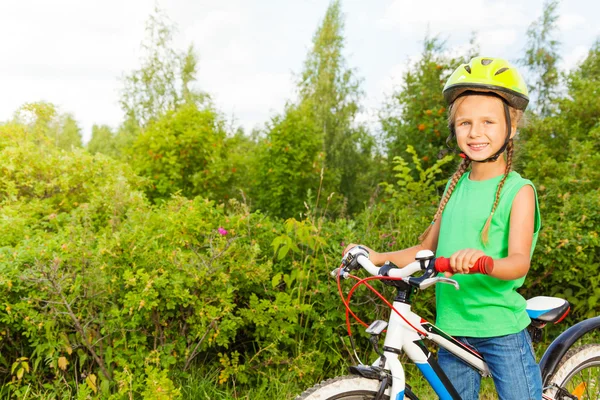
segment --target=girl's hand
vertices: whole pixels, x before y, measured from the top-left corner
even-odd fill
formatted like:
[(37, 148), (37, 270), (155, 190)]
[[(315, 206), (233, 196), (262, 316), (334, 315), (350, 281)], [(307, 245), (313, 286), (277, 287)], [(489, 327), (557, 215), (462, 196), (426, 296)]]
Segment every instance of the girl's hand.
[[(358, 246), (359, 244), (358, 244), (351, 243), (347, 245), (343, 251), (342, 256), (345, 256), (348, 251), (354, 247)], [(360, 245), (361, 247), (366, 248), (370, 255), (371, 254), (376, 253), (375, 251), (364, 245)]]
[(464, 249), (454, 253), (450, 258), (450, 265), (454, 272), (455, 273), (468, 273), (470, 269), (480, 257), (485, 256), (485, 254), (483, 251), (474, 249)]
[[(380, 253), (377, 252), (366, 246), (361, 244), (360, 246), (366, 249), (369, 253), (369, 259), (376, 265), (380, 265), (384, 262), (380, 260)], [(350, 243), (352, 244), (347, 245), (343, 251), (342, 256), (346, 255), (347, 252), (354, 247), (358, 245), (359, 244)]]

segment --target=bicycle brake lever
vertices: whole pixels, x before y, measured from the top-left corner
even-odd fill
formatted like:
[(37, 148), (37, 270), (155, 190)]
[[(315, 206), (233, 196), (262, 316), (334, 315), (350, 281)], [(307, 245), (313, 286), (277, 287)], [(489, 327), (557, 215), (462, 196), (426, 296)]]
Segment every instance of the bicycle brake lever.
[(454, 289), (459, 290), (460, 288), (460, 287), (459, 283), (455, 280), (449, 278), (443, 277), (438, 277), (439, 281), (439, 282), (444, 283), (451, 284), (456, 288)]
[(432, 278), (429, 278), (424, 280), (419, 284), (419, 288), (421, 289), (425, 289), (429, 287), (438, 283), (443, 283), (452, 284), (458, 291), (460, 288), (458, 282), (452, 279), (443, 277), (436, 277)]
[[(335, 268), (337, 269), (332, 270), (330, 274), (334, 278), (338, 276), (338, 273), (342, 279), (348, 279), (349, 275), (349, 272), (345, 271), (345, 268)], [(343, 271), (339, 272), (340, 269)]]

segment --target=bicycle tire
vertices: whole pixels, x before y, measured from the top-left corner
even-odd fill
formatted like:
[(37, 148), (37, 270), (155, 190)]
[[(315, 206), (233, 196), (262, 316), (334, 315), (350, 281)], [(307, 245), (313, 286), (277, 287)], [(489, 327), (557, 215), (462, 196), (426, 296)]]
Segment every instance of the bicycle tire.
[[(380, 381), (374, 379), (370, 379), (355, 375), (347, 375), (334, 378), (324, 381), (306, 390), (294, 400), (368, 400), (374, 398), (379, 388)], [(407, 385), (405, 392), (405, 399), (412, 400), (419, 400)], [(389, 396), (384, 394), (384, 400), (389, 400)]]
[[(583, 393), (578, 396), (579, 400), (588, 399), (596, 400), (600, 398), (600, 344), (589, 344), (571, 349), (570, 349), (563, 358), (549, 382), (551, 386), (544, 392), (545, 398), (555, 399), (556, 400), (567, 399), (570, 397), (560, 396), (558, 388), (552, 386), (553, 384), (565, 389), (568, 393), (573, 393), (578, 390)], [(593, 379), (589, 379), (592, 373), (593, 373)]]

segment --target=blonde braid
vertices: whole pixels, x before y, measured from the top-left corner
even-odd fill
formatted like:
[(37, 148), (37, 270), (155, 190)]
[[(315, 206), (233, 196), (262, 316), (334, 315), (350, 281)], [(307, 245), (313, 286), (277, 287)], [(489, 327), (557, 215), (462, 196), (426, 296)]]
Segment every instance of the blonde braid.
[(484, 245), (487, 245), (488, 241), (488, 236), (492, 218), (495, 212), (499, 202), (500, 198), (500, 194), (504, 184), (508, 176), (512, 169), (513, 154), (514, 150), (513, 140), (511, 138), (506, 149), (507, 157), (507, 163), (505, 172), (503, 177), (499, 184), (496, 192), (495, 201), (491, 212), (485, 224), (481, 234), (481, 239)]
[(419, 237), (419, 241), (422, 243), (427, 236), (435, 222), (441, 217), (442, 213), (450, 198), (455, 187), (459, 180), (466, 171), (471, 163), (471, 159), (465, 158), (461, 163), (452, 177), (450, 184), (446, 192), (439, 205), (435, 215), (432, 222), (428, 227)]

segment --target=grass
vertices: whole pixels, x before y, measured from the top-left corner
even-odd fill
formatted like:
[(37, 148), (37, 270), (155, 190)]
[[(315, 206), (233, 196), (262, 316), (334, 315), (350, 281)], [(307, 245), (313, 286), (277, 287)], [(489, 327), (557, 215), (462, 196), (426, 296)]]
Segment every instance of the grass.
[(238, 400), (242, 399), (246, 400), (255, 399), (292, 399), (303, 390), (297, 382), (297, 378), (288, 373), (283, 373), (278, 376), (274, 376), (260, 386), (256, 387), (250, 387), (238, 384), (234, 381), (223, 384), (218, 384), (218, 371), (214, 370), (206, 371), (201, 367), (191, 370), (188, 378), (177, 382), (181, 387), (182, 399), (209, 400)]
[[(319, 377), (313, 382), (303, 385), (294, 374), (284, 372), (279, 376), (274, 376), (262, 387), (249, 387), (233, 383), (223, 384), (218, 384), (218, 371), (205, 371), (200, 367), (193, 370), (185, 381), (177, 382), (181, 385), (183, 398), (228, 400), (249, 399), (293, 399), (302, 392), (318, 382)], [(407, 360), (403, 360), (407, 382), (420, 399), (433, 399), (437, 397), (428, 383), (415, 365), (408, 363)], [(542, 343), (533, 344), (538, 362), (548, 346), (567, 326), (554, 326), (544, 332)], [(492, 378), (483, 378), (481, 383), (480, 400), (498, 400)], [(598, 343), (600, 339), (600, 332), (590, 332), (581, 339), (575, 346), (591, 343)], [(338, 371), (330, 376), (324, 377), (323, 380), (348, 373), (344, 371)]]
[[(183, 399), (214, 400), (248, 400), (252, 399), (261, 400), (281, 399), (292, 400), (299, 394), (313, 385), (300, 386), (296, 377), (289, 375), (273, 376), (267, 385), (260, 387), (243, 387), (233, 384), (221, 385), (217, 383), (218, 377), (218, 371), (203, 371), (201, 367), (192, 371), (186, 380), (178, 382), (181, 386)], [(415, 366), (411, 364), (406, 364), (405, 369), (407, 381), (419, 398), (424, 400), (437, 398), (433, 390)], [(483, 378), (482, 383), (480, 400), (493, 400), (497, 399), (494, 388), (492, 378)]]
[[(331, 371), (331, 376), (317, 377), (313, 380), (306, 378), (303, 383), (293, 372), (285, 370), (274, 372), (258, 386), (251, 386), (232, 380), (224, 384), (218, 384), (219, 371), (199, 365), (190, 370), (186, 377), (178, 379), (175, 383), (181, 388), (182, 399), (208, 400), (251, 400), (293, 399), (299, 394), (319, 381), (339, 375), (347, 374), (347, 370)], [(65, 393), (59, 394), (53, 391), (40, 392), (22, 387), (16, 395), (14, 388), (8, 385), (0, 385), (0, 398), (39, 399), (65, 399), (76, 398), (75, 394), (69, 395)], [(419, 398), (424, 400), (438, 398), (435, 394), (416, 366), (403, 360), (407, 381)], [(534, 345), (538, 361), (549, 344), (567, 326), (557, 326), (545, 331), (542, 342)], [(494, 400), (498, 398), (491, 378), (484, 378), (481, 385), (480, 400)], [(600, 332), (590, 332), (579, 341), (574, 346), (600, 342)]]

